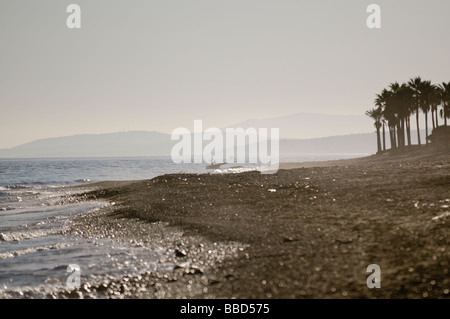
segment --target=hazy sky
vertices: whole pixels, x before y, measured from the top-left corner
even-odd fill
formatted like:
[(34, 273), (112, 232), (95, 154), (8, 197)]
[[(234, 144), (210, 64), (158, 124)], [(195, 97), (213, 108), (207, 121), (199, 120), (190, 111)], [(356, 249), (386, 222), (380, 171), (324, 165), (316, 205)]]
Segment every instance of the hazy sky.
[[(435, 82), (450, 81), (450, 0), (370, 0), (309, 0), (142, 0), (118, 1), (44, 0), (40, 1), (0, 0), (0, 148), (13, 146), (39, 138), (87, 133), (102, 133), (129, 130), (155, 130), (169, 133), (176, 127), (192, 128), (194, 119), (202, 119), (206, 127), (221, 127), (251, 118), (264, 118), (302, 112), (337, 114), (361, 114), (372, 105), (376, 93), (393, 81), (405, 81), (418, 75)], [(81, 30), (71, 30), (66, 27), (66, 8), (72, 2), (81, 6)], [(372, 3), (380, 4), (382, 11), (382, 27), (378, 30), (368, 29), (366, 7)]]

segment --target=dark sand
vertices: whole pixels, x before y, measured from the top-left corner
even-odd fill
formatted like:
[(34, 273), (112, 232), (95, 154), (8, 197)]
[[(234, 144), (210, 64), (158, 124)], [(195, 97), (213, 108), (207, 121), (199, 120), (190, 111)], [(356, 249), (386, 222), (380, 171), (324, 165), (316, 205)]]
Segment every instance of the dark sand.
[[(149, 273), (96, 287), (85, 287), (71, 296), (86, 295), (90, 292), (97, 296), (139, 298), (403, 298), (450, 298), (450, 268), (450, 152), (423, 148), (400, 154), (388, 154), (359, 159), (316, 163), (288, 163), (275, 175), (262, 175), (257, 172), (222, 175), (199, 175), (185, 174), (160, 176), (152, 180), (129, 182), (108, 182), (90, 185), (97, 189), (86, 194), (87, 199), (104, 199), (117, 203), (105, 211), (81, 218), (71, 231), (89, 236), (108, 236), (150, 244), (154, 242), (177, 251), (173, 260), (181, 266), (174, 270), (157, 273)], [(369, 289), (366, 284), (367, 275), (366, 269), (369, 264), (378, 264), (381, 268), (381, 289)]]

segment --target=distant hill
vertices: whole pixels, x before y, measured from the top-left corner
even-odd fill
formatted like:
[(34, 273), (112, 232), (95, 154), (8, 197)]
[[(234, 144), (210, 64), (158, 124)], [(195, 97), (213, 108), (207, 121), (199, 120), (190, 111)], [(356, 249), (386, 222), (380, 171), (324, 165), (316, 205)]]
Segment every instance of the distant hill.
[(26, 158), (30, 157), (34, 158), (65, 157), (113, 157), (136, 156), (167, 156), (170, 152), (172, 145), (170, 135), (157, 132), (137, 131), (125, 132), (99, 134), (92, 134), (78, 135), (63, 137), (41, 139), (15, 147), (7, 149), (0, 149), (0, 157), (17, 158)]
[(298, 113), (286, 116), (262, 119), (254, 119), (228, 126), (231, 127), (241, 127), (246, 128), (250, 127), (259, 128), (280, 128), (280, 137), (285, 138), (304, 139), (353, 134), (368, 133), (373, 130), (373, 121), (365, 115), (335, 115), (325, 114), (303, 113)]
[[(171, 140), (171, 135), (157, 132), (136, 131), (128, 132), (78, 135), (63, 137), (41, 139), (15, 147), (7, 149), (0, 149), (0, 158), (39, 158), (84, 157), (123, 157), (146, 156), (170, 156), (172, 146), (177, 142)], [(376, 133), (366, 133), (362, 134), (353, 134), (310, 139), (280, 139), (280, 158), (290, 158), (308, 154), (372, 154), (376, 152)], [(412, 131), (412, 142), (416, 144), (416, 133)], [(387, 147), (389, 147), (389, 138), (387, 133), (386, 137)], [(204, 142), (204, 146), (209, 142)]]
[[(116, 157), (149, 156), (170, 156), (171, 148), (177, 141), (171, 141), (170, 135), (156, 132), (120, 132), (122, 133), (93, 134), (79, 135), (64, 137), (42, 139), (8, 149), (0, 149), (0, 158), (39, 158), (62, 157)], [(320, 154), (361, 153), (370, 153), (375, 151), (375, 135), (371, 133), (303, 140), (285, 139), (280, 139), (280, 155)]]

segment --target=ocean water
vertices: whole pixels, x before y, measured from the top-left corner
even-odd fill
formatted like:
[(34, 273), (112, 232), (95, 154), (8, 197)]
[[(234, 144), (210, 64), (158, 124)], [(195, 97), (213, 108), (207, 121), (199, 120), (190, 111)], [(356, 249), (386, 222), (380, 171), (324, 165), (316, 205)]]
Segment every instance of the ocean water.
[(170, 158), (160, 157), (152, 158), (84, 158), (62, 159), (0, 159), (0, 186), (21, 185), (29, 186), (32, 185), (71, 185), (110, 180), (127, 180), (148, 179), (167, 173), (190, 172), (188, 173), (206, 172), (205, 165), (201, 164), (174, 164)]
[[(101, 181), (150, 179), (166, 173), (201, 173), (208, 172), (204, 164), (175, 164), (168, 158), (89, 158), (84, 159), (0, 159), (0, 298), (44, 298), (53, 292), (68, 289), (67, 279), (74, 265), (78, 265), (82, 270), (83, 277), (93, 283), (101, 281), (105, 278), (119, 278), (124, 275), (134, 276), (150, 271), (175, 267), (167, 261), (174, 252), (158, 246), (143, 247), (121, 243), (108, 238), (91, 239), (65, 234), (76, 216), (96, 211), (109, 204), (95, 201), (81, 202), (65, 200), (76, 192), (68, 189), (64, 186), (85, 184)], [(304, 161), (325, 160), (356, 157), (361, 154), (342, 155), (315, 155), (286, 159), (290, 161)], [(216, 173), (232, 172), (230, 170), (216, 171)]]

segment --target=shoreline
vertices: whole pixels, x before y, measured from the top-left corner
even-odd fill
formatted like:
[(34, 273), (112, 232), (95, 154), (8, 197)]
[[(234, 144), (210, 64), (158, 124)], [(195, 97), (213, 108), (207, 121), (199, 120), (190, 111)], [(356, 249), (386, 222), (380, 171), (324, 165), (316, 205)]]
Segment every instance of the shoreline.
[[(193, 243), (180, 257), (200, 261), (205, 257), (192, 247), (232, 243), (241, 249), (190, 276), (180, 269), (164, 274), (148, 274), (140, 283), (148, 288), (147, 293), (122, 296), (128, 298), (368, 298), (448, 298), (450, 286), (448, 277), (450, 237), (450, 220), (447, 216), (450, 195), (447, 190), (450, 183), (450, 158), (447, 151), (440, 154), (404, 154), (386, 157), (382, 155), (324, 163), (320, 166), (309, 163), (285, 164), (276, 175), (264, 175), (254, 172), (235, 174), (179, 174), (163, 175), (150, 180), (96, 183), (79, 187), (97, 188), (84, 194), (89, 199), (101, 199), (116, 203), (113, 210), (103, 216), (108, 222), (112, 233), (119, 231), (114, 226), (118, 220), (137, 220), (149, 223), (164, 223), (163, 232), (179, 231), (184, 241)], [(371, 264), (379, 264), (382, 272), (382, 289), (368, 289), (366, 267)], [(176, 247), (175, 242), (165, 239), (166, 246)], [(132, 233), (138, 241), (144, 234)], [(177, 271), (183, 273), (173, 278)], [(157, 285), (158, 293), (152, 290)]]

